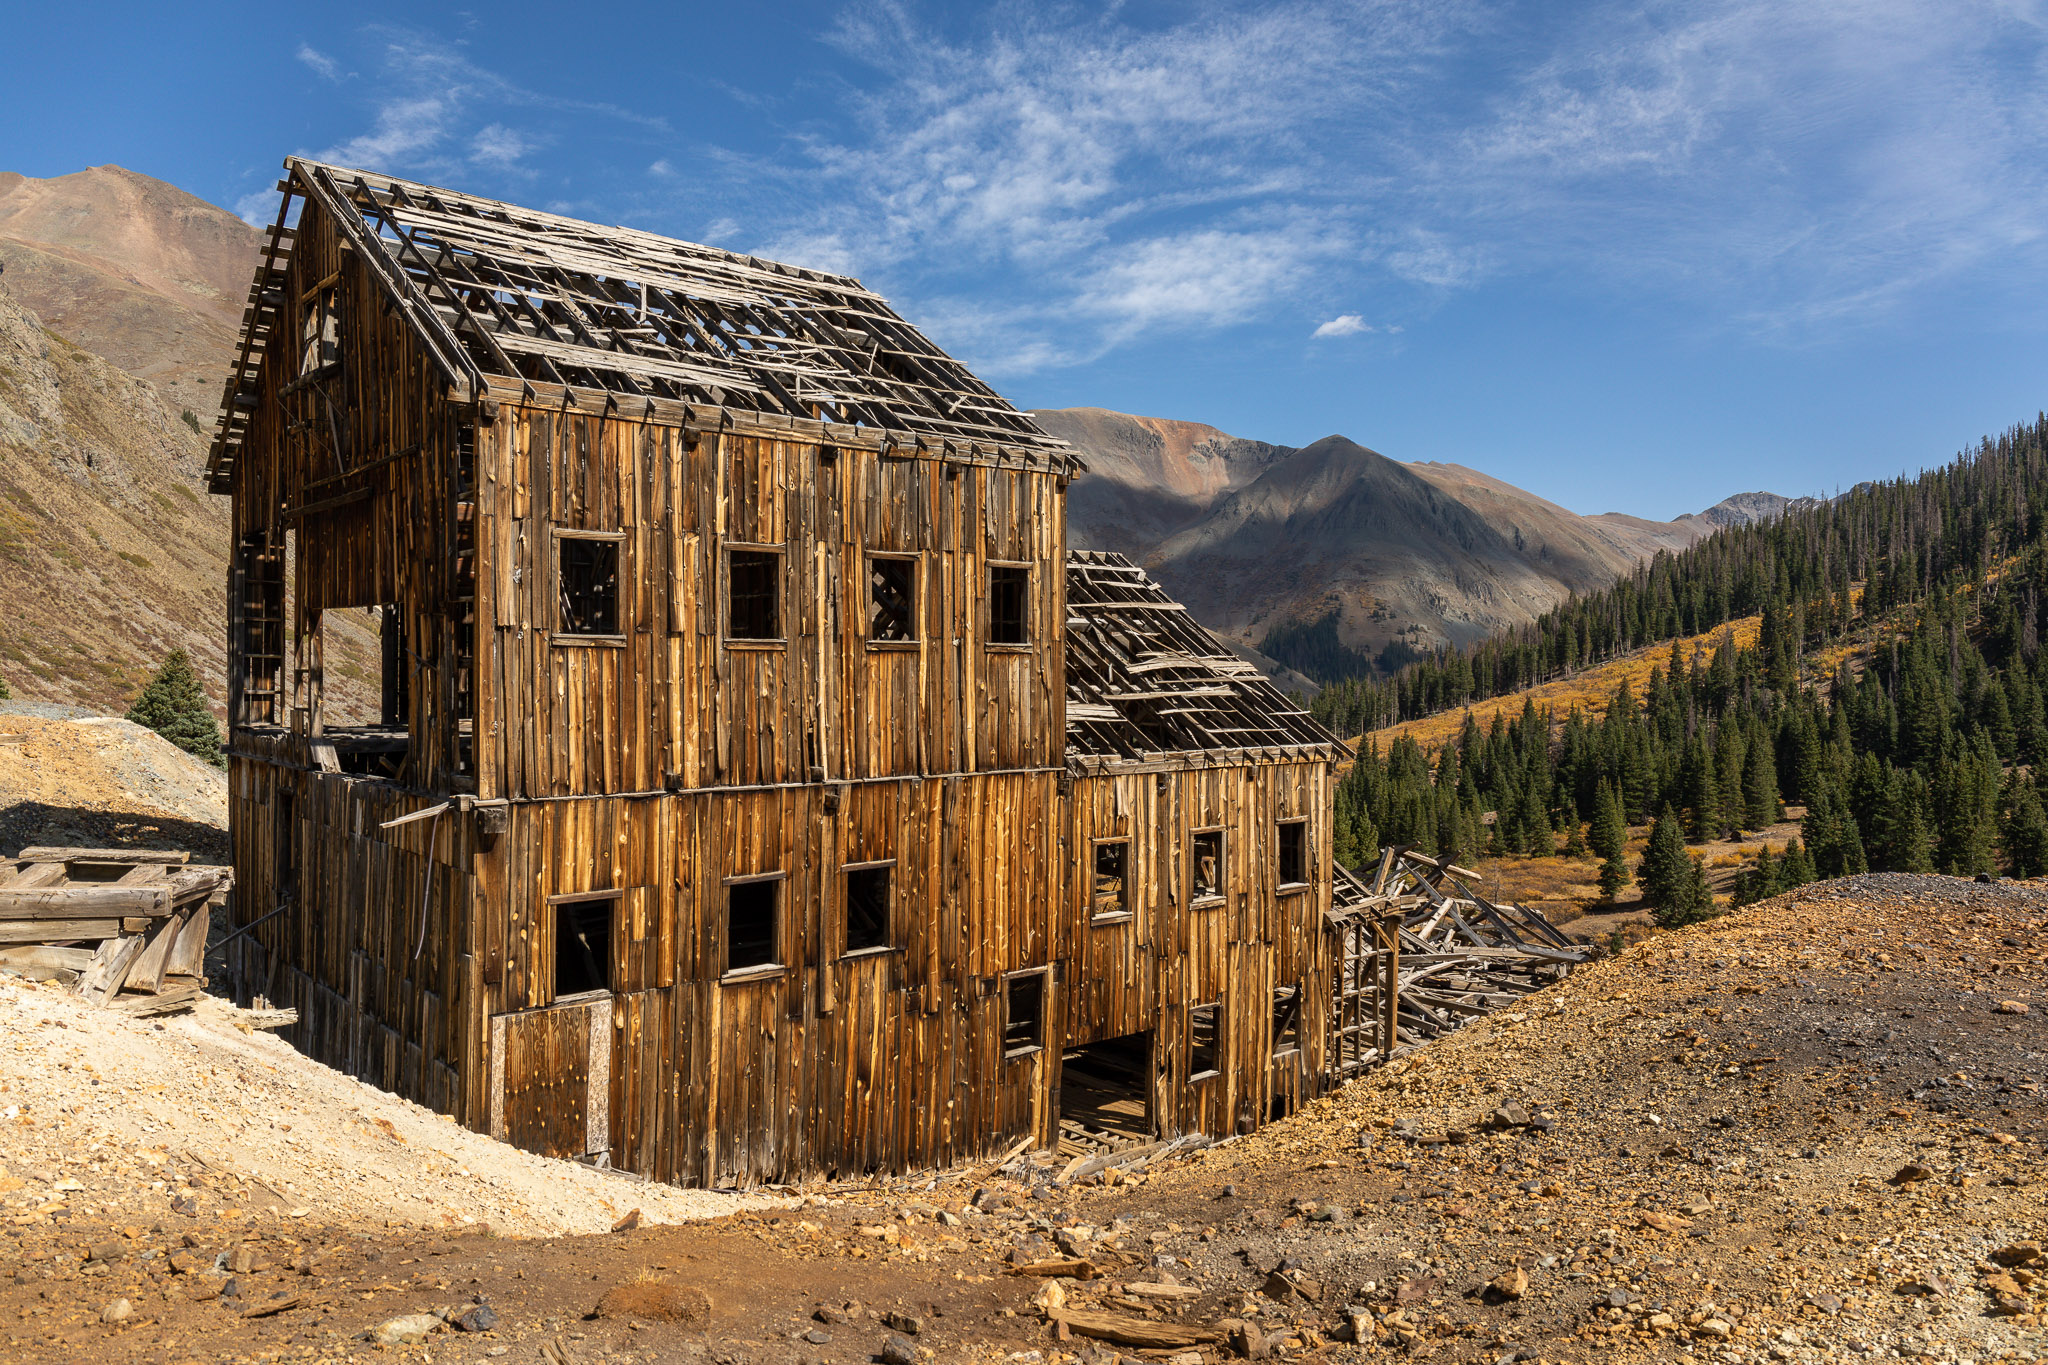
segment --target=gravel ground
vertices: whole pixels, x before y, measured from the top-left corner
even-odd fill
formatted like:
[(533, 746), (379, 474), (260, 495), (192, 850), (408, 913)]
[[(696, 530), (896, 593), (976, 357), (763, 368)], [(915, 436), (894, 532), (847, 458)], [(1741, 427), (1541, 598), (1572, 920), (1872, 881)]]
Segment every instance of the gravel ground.
[[(461, 1236), (464, 1216), (520, 1227), (501, 1187), (459, 1174), (491, 1170), (450, 1124), (356, 1085), (309, 1091), (310, 1064), (276, 1043), (203, 1019), (232, 1046), (186, 1062), (173, 1032), (111, 1105), (81, 1087), (123, 1081), (86, 1043), (107, 1028), (96, 1015), (20, 1049), (43, 1098), (32, 1129), (0, 1123), (0, 1269), (0, 1356), (28, 1361), (327, 1361), (367, 1353), (438, 1362), (708, 1362), (712, 1365), (849, 1365), (881, 1359), (1033, 1365), (1210, 1365), (1239, 1357), (1470, 1363), (1648, 1360), (1734, 1364), (2048, 1359), (2048, 1263), (2034, 1253), (2048, 1238), (2048, 894), (2033, 886), (1874, 876), (1820, 886), (1647, 942), (1314, 1103), (1290, 1120), (1151, 1171), (1058, 1188), (1047, 1161), (806, 1190), (802, 1205), (598, 1235), (527, 1238)], [(617, 1198), (615, 1179), (585, 1172), (585, 1223), (563, 1217), (568, 1188), (541, 1178), (521, 1188), (534, 1223), (589, 1228), (647, 1195)], [(487, 1330), (437, 1329), (419, 1345), (379, 1347), (362, 1336), (401, 1316), (482, 1300), (497, 1319)], [(0, 1002), (0, 1039), (57, 1012), (43, 991)], [(1157, 1334), (1185, 1333), (1185, 1347), (1105, 1341), (1096, 1317)], [(616, 1307), (667, 1296), (681, 1307), (669, 1318)], [(146, 1107), (177, 1068), (176, 1114)], [(0, 1055), (0, 1085), (25, 1067)]]

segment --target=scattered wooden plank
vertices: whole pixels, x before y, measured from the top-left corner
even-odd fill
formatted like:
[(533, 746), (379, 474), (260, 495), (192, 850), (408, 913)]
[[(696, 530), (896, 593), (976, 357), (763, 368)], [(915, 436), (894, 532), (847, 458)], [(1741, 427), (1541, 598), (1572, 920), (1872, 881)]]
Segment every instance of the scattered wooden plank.
[(1074, 1310), (1057, 1310), (1047, 1315), (1049, 1320), (1065, 1327), (1074, 1334), (1141, 1349), (1172, 1349), (1194, 1347), (1219, 1340), (1222, 1334), (1215, 1329), (1155, 1321), (1111, 1313)]
[(36, 846), (22, 849), (15, 857), (20, 862), (82, 862), (106, 864), (143, 864), (186, 865), (192, 856), (187, 851), (139, 849), (106, 849), (74, 847)]

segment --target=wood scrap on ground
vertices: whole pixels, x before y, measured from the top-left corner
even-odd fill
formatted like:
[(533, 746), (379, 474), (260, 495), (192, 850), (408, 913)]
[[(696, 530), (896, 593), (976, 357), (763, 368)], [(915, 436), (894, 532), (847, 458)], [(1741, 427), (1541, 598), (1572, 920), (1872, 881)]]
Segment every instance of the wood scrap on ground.
[(1565, 978), (1574, 967), (1593, 957), (1593, 950), (1568, 938), (1538, 912), (1517, 904), (1492, 902), (1470, 888), (1479, 874), (1404, 847), (1384, 848), (1370, 881), (1339, 867), (1330, 920), (1339, 937), (1332, 1022), (1332, 1073), (1343, 1080)]
[(138, 1013), (166, 1013), (189, 1006), (205, 983), (203, 964), (209, 927), (234, 880), (231, 868), (188, 866), (189, 855), (182, 851), (32, 847), (0, 862), (0, 972), (64, 984), (95, 1005), (113, 1005), (124, 991), (155, 1001), (149, 1008), (134, 1010), (123, 1000), (119, 1007)]

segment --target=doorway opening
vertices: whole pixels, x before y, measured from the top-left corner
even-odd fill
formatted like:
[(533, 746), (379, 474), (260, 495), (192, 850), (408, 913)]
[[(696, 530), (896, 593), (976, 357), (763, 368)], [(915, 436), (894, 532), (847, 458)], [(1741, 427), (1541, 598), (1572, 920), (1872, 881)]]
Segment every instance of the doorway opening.
[(1060, 1151), (1067, 1155), (1114, 1150), (1148, 1141), (1153, 1135), (1150, 1098), (1152, 1033), (1147, 1031), (1068, 1048), (1063, 1053), (1060, 1093)]

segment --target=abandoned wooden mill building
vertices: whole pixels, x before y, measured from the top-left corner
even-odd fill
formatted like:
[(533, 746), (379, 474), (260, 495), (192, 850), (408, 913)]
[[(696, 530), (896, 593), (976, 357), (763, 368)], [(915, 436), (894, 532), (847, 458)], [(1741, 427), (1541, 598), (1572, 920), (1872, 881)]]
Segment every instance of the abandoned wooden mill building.
[[(952, 1163), (1035, 1142), (1240, 1131), (1282, 1113), (1391, 1043), (1368, 1001), (1370, 956), (1335, 928), (1362, 893), (1331, 867), (1332, 781), (1346, 749), (1122, 558), (1067, 551), (1063, 500), (1078, 459), (853, 280), (519, 208), (373, 173), (291, 159), (254, 283), (209, 465), (211, 487), (234, 504), (229, 598), (232, 840), (235, 989), (300, 1011), (291, 1037), (308, 1054), (532, 1150), (597, 1158), (662, 1180), (714, 1184)], [(381, 724), (339, 725), (323, 702), (323, 621), (371, 613), (384, 640)]]

